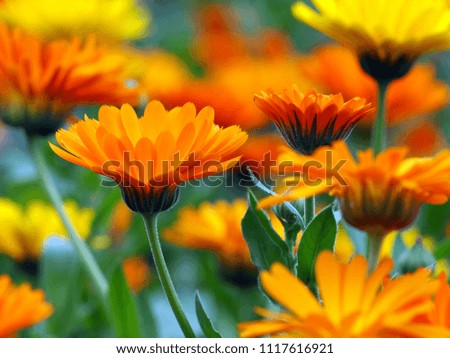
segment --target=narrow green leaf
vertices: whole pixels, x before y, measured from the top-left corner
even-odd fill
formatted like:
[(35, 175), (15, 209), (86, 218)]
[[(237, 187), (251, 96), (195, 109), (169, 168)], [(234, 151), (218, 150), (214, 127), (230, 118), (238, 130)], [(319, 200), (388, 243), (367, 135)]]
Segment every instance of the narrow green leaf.
[(46, 240), (40, 264), (41, 276), (40, 274), (41, 285), (46, 295), (46, 300), (52, 303), (55, 309), (54, 312), (47, 321), (48, 328), (55, 336), (68, 337), (76, 329), (79, 322), (77, 317), (78, 311), (73, 307), (77, 307), (81, 299), (82, 289), (82, 279), (80, 262), (71, 245), (65, 239), (55, 236)]
[(337, 225), (331, 204), (316, 216), (306, 229), (302, 236), (298, 249), (298, 259), (297, 276), (306, 284), (310, 287), (314, 287), (315, 281), (314, 270), (317, 257), (320, 252), (326, 250), (333, 250), (337, 232)]
[(138, 313), (136, 303), (127, 283), (121, 267), (119, 267), (113, 275), (110, 284), (110, 306), (116, 333), (119, 338), (138, 338), (142, 337)]
[(275, 262), (280, 262), (289, 267), (289, 254), (287, 245), (278, 234), (274, 230), (268, 217), (263, 211), (256, 208), (257, 201), (253, 193), (249, 189), (248, 196), (249, 207), (242, 221), (242, 231), (245, 239), (249, 247), (252, 261), (260, 270), (264, 270), (269, 269), (271, 264)]
[(199, 322), (201, 328), (203, 332), (207, 338), (222, 338), (220, 334), (214, 327), (211, 321), (205, 311), (201, 302), (201, 300), (198, 292), (196, 292), (195, 299), (195, 306), (197, 318)]

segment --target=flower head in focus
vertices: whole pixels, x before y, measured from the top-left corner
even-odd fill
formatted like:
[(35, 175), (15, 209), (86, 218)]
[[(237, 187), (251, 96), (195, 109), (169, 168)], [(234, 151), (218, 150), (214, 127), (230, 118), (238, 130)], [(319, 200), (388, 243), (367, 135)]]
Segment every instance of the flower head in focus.
[(416, 217), (422, 203), (441, 204), (446, 202), (450, 193), (450, 150), (443, 150), (434, 157), (424, 158), (406, 158), (407, 149), (399, 147), (390, 148), (374, 157), (372, 149), (358, 152), (358, 161), (355, 160), (344, 142), (336, 142), (330, 147), (319, 148), (312, 156), (303, 156), (290, 152), (280, 156), (279, 162), (288, 161), (293, 165), (283, 168), (287, 171), (306, 174), (308, 178), (292, 184), (286, 193), (280, 196), (265, 198), (260, 202), (260, 206), (264, 207), (320, 193), (327, 192), (339, 199), (343, 216), (349, 224), (377, 236), (383, 236), (391, 231), (401, 229), (411, 224)]
[(424, 269), (389, 280), (388, 275), (394, 264), (390, 259), (383, 260), (375, 271), (367, 275), (368, 266), (364, 257), (357, 255), (347, 264), (340, 263), (331, 252), (326, 251), (319, 254), (315, 269), (320, 301), (313, 295), (307, 286), (282, 265), (278, 263), (273, 264), (270, 271), (264, 271), (261, 275), (261, 285), (271, 298), (283, 306), (284, 310), (280, 312), (274, 312), (258, 307), (256, 311), (264, 320), (242, 323), (238, 325), (241, 337), (258, 337), (262, 336), (283, 337), (331, 338), (384, 337), (450, 337), (450, 330), (425, 323), (416, 323), (414, 319), (430, 312), (433, 307), (432, 295), (438, 290), (438, 281), (430, 279), (430, 271)]
[(50, 144), (55, 153), (65, 160), (92, 170), (93, 172), (110, 177), (119, 185), (125, 202), (131, 210), (142, 213), (153, 213), (166, 210), (174, 204), (178, 196), (178, 185), (184, 182), (223, 172), (237, 163), (240, 157), (235, 152), (247, 141), (247, 134), (237, 126), (222, 128), (214, 124), (214, 110), (210, 107), (205, 107), (198, 114), (192, 102), (168, 111), (159, 101), (151, 101), (146, 107), (144, 114), (140, 119), (133, 108), (126, 103), (120, 109), (112, 106), (102, 106), (99, 111), (98, 120), (87, 118), (73, 125), (67, 130), (61, 129), (56, 134), (56, 139), (62, 148)]
[(82, 1), (60, 0), (3, 0), (0, 4), (0, 20), (4, 21), (11, 26), (21, 28), (28, 32), (49, 40), (77, 36), (86, 37), (94, 33), (102, 42), (117, 42), (138, 39), (146, 35), (150, 19), (150, 13), (136, 0), (86, 0)]
[[(40, 201), (31, 201), (24, 209), (16, 203), (6, 198), (0, 198), (0, 225), (2, 229), (0, 232), (0, 252), (9, 256), (18, 262), (26, 260), (37, 261), (40, 257), (46, 240), (52, 235), (57, 235), (65, 238), (69, 237), (57, 213), (53, 207)], [(91, 231), (91, 225), (94, 218), (94, 213), (93, 209), (87, 208), (79, 208), (76, 203), (69, 201), (64, 203), (67, 212), (77, 230), (83, 238), (87, 237)]]
[(409, 70), (414, 60), (421, 55), (450, 49), (450, 5), (448, 0), (438, 0), (430, 1), (414, 0), (406, 2), (400, 0), (390, 1), (385, 0), (365, 1), (353, 0), (349, 1), (335, 0), (312, 0), (317, 12), (301, 1), (294, 4), (292, 10), (295, 17), (346, 46), (353, 49), (357, 54), (362, 67), (366, 72), (380, 82), (387, 82), (405, 75)]
[(0, 275), (0, 337), (6, 338), (15, 336), (18, 331), (24, 328), (31, 326), (44, 320), (52, 314), (53, 310), (53, 306), (45, 301), (44, 292), (39, 289), (33, 290), (28, 282), (20, 285), (16, 286), (8, 275)]
[[(319, 89), (332, 93), (342, 93), (344, 100), (348, 100), (356, 96), (360, 96), (377, 106), (377, 86), (375, 81), (360, 68), (357, 57), (351, 50), (339, 45), (325, 45), (317, 48), (302, 60), (303, 75)], [(388, 87), (386, 108), (388, 125), (394, 125), (400, 122), (422, 115), (432, 113), (445, 107), (450, 101), (450, 89), (445, 83), (437, 80), (435, 67), (427, 64), (415, 64), (407, 75), (395, 81)], [(374, 118), (374, 113), (361, 121), (361, 125), (370, 125)]]
[(58, 129), (74, 107), (78, 105), (103, 103), (110, 104), (117, 104), (125, 102), (138, 103), (138, 92), (134, 89), (125, 86), (124, 61), (122, 57), (108, 53), (105, 47), (99, 47), (95, 38), (90, 37), (83, 41), (78, 38), (70, 40), (57, 40), (47, 43), (18, 29), (12, 29), (0, 24), (0, 51), (2, 55), (0, 59), (0, 100), (1, 118), (9, 125), (22, 127), (31, 135), (46, 135), (52, 133)]
[(295, 85), (280, 95), (271, 90), (255, 95), (254, 100), (257, 105), (276, 125), (286, 142), (296, 151), (303, 154), (311, 154), (319, 147), (329, 145), (333, 142), (342, 139), (346, 139), (355, 125), (373, 110), (372, 106), (364, 99), (357, 97), (345, 102), (341, 94), (335, 95), (322, 95), (313, 90), (302, 94)]

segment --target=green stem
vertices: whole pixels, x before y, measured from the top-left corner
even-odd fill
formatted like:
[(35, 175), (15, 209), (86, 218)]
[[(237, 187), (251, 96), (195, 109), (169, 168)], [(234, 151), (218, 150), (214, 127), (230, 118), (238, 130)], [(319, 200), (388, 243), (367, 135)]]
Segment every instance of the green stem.
[(369, 272), (370, 273), (374, 271), (378, 265), (379, 257), (381, 248), (383, 241), (383, 237), (376, 235), (370, 235), (369, 233), (368, 238), (367, 257)]
[(314, 219), (315, 215), (315, 196), (312, 196), (304, 199), (304, 216), (305, 226), (306, 228), (313, 219)]
[(372, 145), (375, 155), (376, 155), (385, 149), (387, 144), (386, 116), (386, 100), (387, 90), (390, 83), (378, 83), (378, 107), (375, 125), (374, 124), (372, 135)]
[(82, 263), (86, 271), (89, 275), (102, 300), (104, 307), (108, 307), (108, 298), (109, 288), (108, 283), (100, 269), (93, 255), (78, 233), (71, 221), (64, 207), (61, 196), (57, 189), (49, 170), (42, 152), (38, 137), (34, 137), (30, 136), (28, 139), (31, 147), (31, 153), (34, 159), (41, 182), (64, 225), (69, 235), (69, 240), (79, 255)]
[(142, 214), (143, 217), (150, 247), (156, 266), (158, 275), (167, 298), (179, 324), (186, 338), (195, 338), (195, 334), (184, 312), (172, 281), (164, 258), (159, 238), (157, 224), (157, 214)]

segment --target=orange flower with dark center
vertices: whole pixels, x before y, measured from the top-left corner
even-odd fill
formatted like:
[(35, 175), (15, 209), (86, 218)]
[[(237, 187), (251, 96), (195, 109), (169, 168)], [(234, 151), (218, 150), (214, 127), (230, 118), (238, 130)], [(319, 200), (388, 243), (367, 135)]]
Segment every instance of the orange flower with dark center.
[[(377, 105), (377, 82), (364, 72), (359, 65), (357, 57), (350, 49), (337, 45), (326, 45), (318, 48), (310, 55), (301, 60), (304, 76), (324, 91), (335, 93), (341, 92), (346, 101), (358, 95)], [(441, 109), (449, 103), (450, 95), (449, 87), (436, 79), (435, 70), (431, 65), (416, 64), (407, 75), (391, 83), (387, 91), (387, 122), (389, 126), (419, 115), (431, 113)], [(367, 125), (372, 122), (374, 115), (370, 115), (360, 122)]]
[(144, 114), (140, 119), (131, 106), (126, 104), (119, 109), (114, 107), (102, 106), (99, 111), (99, 120), (87, 118), (73, 125), (67, 130), (61, 129), (56, 134), (56, 139), (63, 149), (50, 144), (55, 153), (66, 160), (112, 178), (119, 184), (125, 201), (131, 210), (143, 213), (164, 211), (173, 205), (177, 197), (177, 186), (183, 182), (223, 172), (237, 163), (240, 157), (235, 152), (247, 141), (247, 134), (237, 126), (222, 128), (214, 124), (214, 109), (205, 106), (197, 115), (195, 106), (191, 103), (167, 111), (159, 101), (151, 101), (146, 107)]
[(441, 204), (446, 202), (450, 193), (450, 150), (443, 150), (434, 157), (424, 158), (406, 158), (407, 148), (389, 148), (375, 157), (372, 149), (358, 152), (358, 162), (354, 159), (345, 142), (338, 142), (329, 147), (320, 148), (311, 156), (298, 155), (292, 152), (280, 156), (279, 162), (289, 162), (293, 165), (284, 167), (284, 171), (292, 171), (303, 175), (301, 183), (293, 183), (285, 194), (263, 199), (259, 206), (264, 207), (321, 193), (328, 192), (339, 199), (342, 213), (347, 222), (356, 227), (377, 236), (383, 236), (391, 231), (404, 228), (413, 222), (422, 203)]
[(373, 111), (372, 106), (364, 99), (357, 97), (345, 102), (341, 94), (333, 95), (320, 94), (313, 90), (302, 94), (295, 85), (289, 90), (285, 90), (283, 94), (277, 94), (272, 90), (262, 91), (254, 96), (255, 104), (275, 123), (286, 142), (299, 153), (310, 154), (319, 147), (329, 145), (334, 141), (347, 138), (353, 128), (360, 120)]
[(0, 275), (0, 337), (10, 337), (15, 336), (16, 332), (22, 329), (33, 325), (49, 317), (53, 311), (53, 306), (45, 301), (44, 292), (39, 289), (33, 290), (28, 282), (17, 286), (13, 284), (9, 276), (5, 275)]
[(0, 106), (2, 119), (9, 125), (23, 127), (30, 134), (46, 135), (55, 131), (76, 105), (105, 103), (110, 104), (120, 104), (126, 102), (138, 104), (138, 91), (125, 87), (124, 61), (122, 57), (108, 53), (106, 49), (98, 46), (95, 38), (90, 37), (83, 41), (77, 38), (70, 41), (64, 40), (58, 40), (45, 43), (40, 40), (17, 29), (10, 29), (0, 23), (0, 51), (2, 55), (0, 59)]

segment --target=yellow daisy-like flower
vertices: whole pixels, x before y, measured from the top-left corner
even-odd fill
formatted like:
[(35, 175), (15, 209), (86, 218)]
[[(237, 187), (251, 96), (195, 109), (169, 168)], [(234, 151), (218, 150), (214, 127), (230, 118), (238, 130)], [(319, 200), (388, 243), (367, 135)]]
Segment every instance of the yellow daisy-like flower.
[(95, 34), (102, 40), (112, 42), (130, 40), (141, 38), (146, 34), (148, 25), (150, 21), (150, 14), (144, 7), (140, 6), (138, 0), (86, 0), (82, 1), (60, 0), (3, 0), (0, 4), (0, 19), (13, 26), (21, 28), (31, 33), (47, 39), (54, 39), (64, 37), (80, 36), (85, 37), (91, 34)]
[(44, 292), (39, 289), (33, 290), (28, 282), (17, 286), (13, 284), (10, 277), (6, 275), (0, 275), (0, 337), (4, 338), (16, 336), (17, 331), (33, 325), (45, 319), (51, 315), (53, 311), (53, 306), (45, 301)]
[(366, 337), (450, 337), (450, 330), (427, 323), (413, 322), (417, 318), (432, 311), (434, 304), (431, 296), (438, 290), (439, 282), (430, 278), (430, 271), (424, 269), (390, 280), (388, 275), (393, 266), (392, 260), (383, 260), (376, 270), (367, 276), (368, 265), (364, 257), (356, 256), (347, 264), (340, 263), (332, 253), (327, 251), (319, 254), (315, 269), (318, 288), (321, 298), (320, 302), (310, 291), (307, 286), (282, 265), (278, 263), (273, 264), (270, 271), (264, 271), (261, 275), (261, 283), (265, 291), (285, 309), (281, 312), (273, 312), (259, 307), (255, 311), (266, 319), (258, 321), (241, 323), (238, 327), (241, 337), (258, 337), (262, 336), (289, 337), (349, 338)]
[(250, 253), (248, 247), (241, 230), (241, 222), (247, 209), (247, 201), (239, 199), (231, 203), (224, 201), (219, 201), (213, 204), (206, 202), (202, 203), (198, 208), (184, 208), (179, 212), (179, 217), (172, 227), (166, 228), (163, 232), (163, 237), (170, 242), (182, 246), (192, 248), (209, 250), (216, 253), (224, 264), (231, 268), (252, 268), (253, 265), (250, 259)]
[(349, 224), (377, 236), (383, 236), (391, 231), (401, 229), (411, 224), (416, 217), (422, 203), (441, 204), (446, 202), (450, 193), (450, 150), (443, 150), (434, 157), (426, 158), (405, 158), (407, 150), (403, 148), (389, 148), (375, 157), (372, 149), (358, 152), (358, 162), (354, 159), (345, 142), (336, 142), (330, 147), (319, 148), (312, 156), (297, 155), (293, 152), (280, 156), (279, 162), (290, 163), (290, 166), (284, 166), (284, 170), (303, 174), (302, 181), (288, 190), (284, 195), (266, 198), (261, 201), (260, 206), (264, 207), (320, 193), (328, 192), (339, 199), (343, 216)]
[(393, 1), (383, 0), (366, 1), (352, 0), (312, 0), (317, 12), (301, 1), (294, 4), (292, 10), (295, 17), (303, 22), (343, 44), (355, 50), (365, 71), (380, 82), (389, 81), (403, 76), (408, 72), (414, 60), (420, 55), (450, 49), (450, 5), (448, 0), (437, 0), (429, 1), (417, 0), (407, 1), (397, 0)]
[(55, 132), (76, 105), (105, 103), (110, 104), (120, 104), (127, 101), (137, 105), (139, 93), (135, 89), (125, 87), (124, 58), (108, 53), (106, 48), (99, 47), (95, 38), (91, 37), (83, 41), (78, 38), (70, 40), (57, 40), (46, 43), (17, 29), (10, 29), (0, 23), (0, 51), (2, 55), (0, 59), (0, 116), (9, 125), (23, 127), (30, 134), (46, 135)]
[(197, 179), (222, 172), (235, 165), (241, 158), (234, 153), (247, 141), (247, 134), (237, 126), (222, 128), (214, 124), (214, 110), (210, 107), (205, 107), (197, 115), (195, 106), (191, 103), (167, 111), (159, 101), (151, 101), (146, 107), (144, 114), (140, 119), (130, 105), (125, 104), (121, 108), (102, 106), (99, 111), (99, 120), (91, 119), (86, 116), (84, 120), (74, 124), (68, 130), (62, 129), (56, 133), (56, 139), (63, 149), (50, 144), (55, 153), (65, 160), (90, 169), (96, 173), (110, 177), (119, 184), (125, 201), (131, 210), (143, 213), (152, 213), (166, 210), (174, 204), (178, 196), (178, 185), (189, 180)]
[[(37, 260), (41, 256), (44, 244), (47, 238), (52, 235), (57, 235), (63, 237), (67, 237), (67, 233), (61, 220), (53, 207), (40, 201), (32, 201), (24, 209), (16, 203), (8, 199), (0, 198), (0, 226), (2, 229), (0, 232), (0, 252), (9, 256), (18, 261), (29, 260)], [(94, 211), (89, 208), (80, 208), (73, 202), (65, 202), (65, 208), (74, 225), (79, 233), (84, 238), (90, 234), (91, 226), (94, 216)]]
[(254, 100), (257, 105), (276, 125), (286, 142), (297, 152), (305, 154), (312, 154), (317, 148), (328, 145), (337, 140), (346, 139), (355, 125), (362, 119), (373, 111), (371, 104), (367, 104), (365, 99), (356, 97), (344, 103), (342, 95), (324, 95), (312, 90), (303, 95), (295, 85), (280, 95), (271, 90), (255, 95)]

